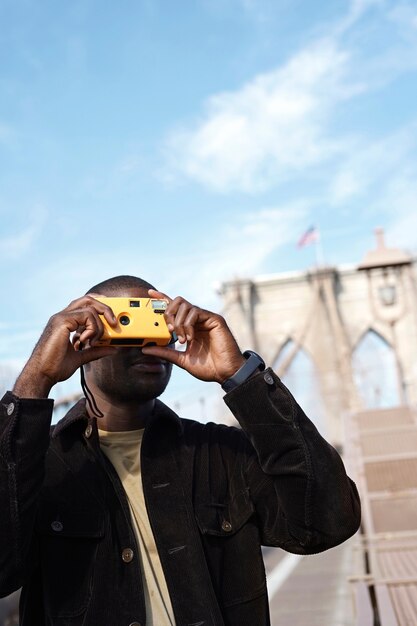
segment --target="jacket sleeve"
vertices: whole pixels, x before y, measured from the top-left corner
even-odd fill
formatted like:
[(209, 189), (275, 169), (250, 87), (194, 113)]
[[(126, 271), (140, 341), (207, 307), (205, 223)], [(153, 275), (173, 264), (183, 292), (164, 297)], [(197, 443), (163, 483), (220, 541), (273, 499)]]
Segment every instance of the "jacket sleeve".
[(320, 552), (341, 543), (355, 533), (360, 523), (360, 501), (356, 486), (347, 475), (341, 458), (336, 450), (321, 436), (314, 425), (306, 416), (289, 391), (270, 368), (249, 379), (228, 393), (224, 399), (252, 444), (246, 466), (248, 484), (251, 498), (255, 508), (263, 544), (281, 547), (288, 551), (300, 554), (308, 554)]
[(30, 554), (33, 545), (34, 525), (36, 517), (38, 495), (43, 483), (44, 475), (45, 456), (49, 445), (49, 435), (53, 404), (53, 399), (22, 399), (7, 391), (2, 400), (0, 406), (0, 543), (0, 597), (7, 595), (22, 586), (25, 576), (25, 572), (31, 561)]

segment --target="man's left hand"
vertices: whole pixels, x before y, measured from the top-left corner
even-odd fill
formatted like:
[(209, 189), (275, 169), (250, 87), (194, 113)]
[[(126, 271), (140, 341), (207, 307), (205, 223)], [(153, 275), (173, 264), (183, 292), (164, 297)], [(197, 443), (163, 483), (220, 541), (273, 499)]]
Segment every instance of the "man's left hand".
[(155, 290), (148, 290), (151, 298), (162, 299), (167, 302), (165, 317), (169, 331), (176, 334), (180, 344), (186, 344), (186, 351), (179, 351), (168, 347), (154, 346), (142, 348), (143, 353), (160, 357), (184, 369), (200, 380), (222, 383), (235, 374), (240, 367), (244, 364), (245, 360), (226, 322), (222, 316), (193, 305), (181, 297), (177, 297), (173, 300), (163, 293)]

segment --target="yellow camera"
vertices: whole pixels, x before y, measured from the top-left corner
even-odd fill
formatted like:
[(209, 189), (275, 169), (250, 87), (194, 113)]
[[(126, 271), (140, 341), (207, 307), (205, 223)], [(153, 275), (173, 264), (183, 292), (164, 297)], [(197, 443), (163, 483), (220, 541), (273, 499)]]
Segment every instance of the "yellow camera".
[(147, 298), (113, 297), (95, 296), (95, 299), (107, 305), (112, 309), (117, 321), (117, 326), (111, 327), (102, 314), (101, 317), (104, 327), (103, 335), (96, 345), (109, 345), (130, 347), (135, 346), (141, 347), (153, 345), (165, 346), (175, 341), (175, 337), (168, 330), (164, 316), (167, 305), (166, 301), (157, 299)]

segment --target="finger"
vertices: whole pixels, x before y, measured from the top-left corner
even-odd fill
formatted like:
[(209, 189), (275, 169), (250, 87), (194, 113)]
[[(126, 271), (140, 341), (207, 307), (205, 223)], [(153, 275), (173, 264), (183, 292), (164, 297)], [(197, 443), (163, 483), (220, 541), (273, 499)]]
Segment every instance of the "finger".
[(79, 361), (79, 366), (80, 366), (98, 359), (114, 354), (117, 348), (113, 346), (96, 346), (77, 352), (77, 357)]
[(154, 299), (162, 299), (166, 301), (168, 303), (172, 301), (172, 299), (166, 294), (160, 291), (153, 289), (149, 289), (148, 292), (149, 296)]
[(184, 358), (185, 353), (176, 350), (171, 348), (160, 346), (147, 346), (142, 349), (142, 354), (149, 355), (161, 358), (180, 367), (184, 367)]
[(71, 342), (73, 346), (76, 351), (80, 350), (80, 331), (77, 331), (73, 333), (71, 340)]
[[(176, 297), (175, 299), (170, 301), (165, 312), (165, 318), (168, 328), (171, 332), (175, 331), (180, 341), (183, 339), (182, 344), (185, 340), (185, 334), (182, 328), (182, 322), (186, 317), (186, 312), (192, 305), (183, 298), (181, 297)], [(181, 308), (181, 312), (178, 316), (178, 314)]]
[(194, 339), (195, 333), (195, 327), (199, 320), (201, 312), (201, 308), (191, 305), (187, 302), (182, 302), (175, 317), (174, 328), (178, 336), (183, 338), (182, 343), (186, 341), (190, 342)]
[(93, 295), (99, 297), (103, 297), (99, 294), (88, 294), (75, 300), (70, 303), (66, 310), (70, 311), (87, 307), (93, 308), (99, 314), (104, 316), (107, 321), (111, 326), (115, 326), (117, 324), (117, 320), (110, 306), (96, 299)]
[(97, 298), (93, 296), (102, 297), (100, 294), (90, 294), (91, 298), (91, 304), (99, 314), (104, 316), (107, 322), (112, 326), (117, 326), (117, 319), (111, 307), (101, 301), (96, 299)]
[(188, 313), (183, 325), (187, 342), (191, 342), (194, 338), (195, 334), (195, 326), (198, 321), (201, 310), (197, 307), (192, 307)]
[(91, 345), (96, 341), (102, 337), (104, 330), (103, 323), (98, 314), (94, 308), (89, 308), (86, 312), (86, 317), (83, 326), (78, 329), (79, 335), (79, 341), (84, 344), (88, 342)]
[(104, 297), (100, 294), (94, 294), (92, 293), (87, 295), (90, 297), (91, 303), (99, 314), (104, 316), (107, 322), (112, 326), (117, 326), (117, 319), (111, 307), (97, 298)]
[(173, 316), (173, 320), (174, 330), (177, 335), (178, 339), (180, 343), (185, 343), (186, 339), (186, 331), (184, 325), (186, 319), (190, 311), (191, 306), (187, 301), (182, 301), (179, 305), (177, 312)]

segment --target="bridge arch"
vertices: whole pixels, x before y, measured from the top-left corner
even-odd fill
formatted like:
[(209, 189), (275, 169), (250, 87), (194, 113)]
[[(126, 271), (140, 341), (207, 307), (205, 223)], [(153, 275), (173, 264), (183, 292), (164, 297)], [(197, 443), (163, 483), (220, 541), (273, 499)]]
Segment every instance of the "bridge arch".
[(369, 408), (384, 408), (401, 404), (399, 393), (397, 367), (395, 354), (392, 346), (385, 337), (373, 328), (369, 328), (362, 335), (355, 347), (352, 356), (353, 373), (355, 383), (364, 407)]
[(316, 365), (312, 357), (304, 347), (297, 344), (292, 338), (288, 338), (282, 346), (277, 356), (273, 362), (272, 367), (281, 377), (282, 381), (291, 391), (304, 411), (307, 413), (322, 434), (326, 436), (327, 430), (327, 421), (324, 403), (322, 398), (321, 387), (320, 374)]

